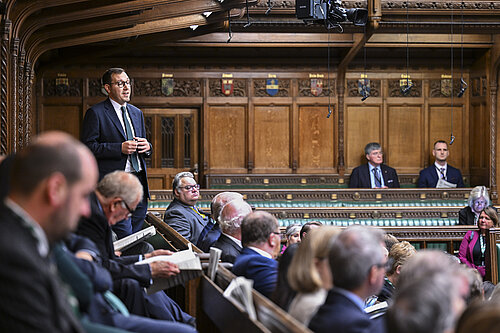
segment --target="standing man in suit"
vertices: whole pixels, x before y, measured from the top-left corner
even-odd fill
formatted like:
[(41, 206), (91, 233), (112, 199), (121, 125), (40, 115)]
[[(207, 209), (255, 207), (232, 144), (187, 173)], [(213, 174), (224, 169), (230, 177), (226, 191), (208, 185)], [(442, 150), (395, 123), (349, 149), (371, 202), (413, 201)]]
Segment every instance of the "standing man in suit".
[(80, 216), (88, 216), (90, 212), (88, 196), (93, 190), (98, 178), (97, 165), (92, 153), (83, 145), (68, 135), (60, 132), (48, 132), (39, 137), (30, 145), (14, 157), (11, 175), (10, 194), (0, 205), (0, 289), (0, 332), (84, 332), (73, 312), (66, 292), (57, 275), (57, 270), (49, 258), (52, 246), (76, 228)]
[(108, 173), (117, 170), (123, 170), (137, 176), (143, 186), (144, 194), (142, 199), (130, 218), (124, 220), (116, 224), (113, 228), (119, 239), (141, 230), (147, 209), (147, 202), (149, 195), (145, 158), (152, 155), (152, 146), (147, 140), (142, 111), (136, 107), (127, 103), (130, 101), (131, 87), (130, 79), (122, 68), (110, 68), (103, 74), (102, 81), (103, 86), (110, 98), (93, 106), (86, 112), (83, 122), (81, 138), (82, 142), (87, 145), (97, 158), (100, 180)]
[(325, 302), (319, 309), (315, 316), (311, 319), (309, 327), (313, 332), (331, 332), (334, 326), (336, 333), (359, 333), (363, 332), (370, 333), (385, 332), (382, 322), (370, 320), (369, 315), (364, 312), (364, 302), (367, 297), (378, 294), (382, 287), (386, 271), (387, 259), (385, 255), (384, 237), (383, 230), (361, 226), (352, 226), (341, 232), (331, 245), (328, 257), (333, 280), (334, 288), (329, 291)]
[(436, 188), (440, 179), (442, 180), (455, 185), (458, 187), (465, 187), (460, 170), (453, 167), (447, 164), (447, 159), (449, 155), (448, 145), (444, 140), (439, 140), (434, 143), (432, 153), (435, 158), (435, 163), (432, 165), (420, 171), (418, 183), (418, 188)]
[(189, 172), (179, 172), (174, 178), (172, 186), (174, 198), (165, 211), (164, 220), (167, 223), (181, 235), (193, 244), (197, 244), (199, 238), (202, 232), (209, 222), (208, 216), (202, 214), (196, 206), (200, 196), (199, 191), (200, 186), (197, 184), (193, 174)]
[(241, 225), (242, 221), (248, 214), (252, 213), (252, 207), (242, 199), (235, 199), (224, 205), (221, 213), (220, 214), (219, 223), (221, 227), (222, 233), (218, 240), (213, 246), (222, 250), (221, 261), (234, 263), (235, 259), (239, 256), (242, 250), (241, 235)]
[(276, 287), (278, 275), (278, 263), (275, 259), (279, 252), (281, 240), (278, 221), (269, 213), (262, 211), (258, 211), (248, 215), (243, 219), (241, 227), (242, 242), (243, 248), (242, 252), (235, 260), (232, 271), (236, 275), (243, 276), (254, 281), (254, 289), (269, 298)]
[(374, 142), (366, 144), (365, 148), (365, 155), (368, 163), (357, 167), (352, 171), (349, 182), (349, 188), (398, 188), (400, 187), (396, 170), (384, 164), (383, 163), (383, 154), (382, 149), (379, 143)]

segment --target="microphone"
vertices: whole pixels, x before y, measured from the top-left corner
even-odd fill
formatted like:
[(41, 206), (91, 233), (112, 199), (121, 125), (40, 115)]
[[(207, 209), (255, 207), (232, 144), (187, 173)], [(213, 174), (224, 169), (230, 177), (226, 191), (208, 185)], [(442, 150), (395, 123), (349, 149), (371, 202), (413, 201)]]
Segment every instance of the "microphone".
[(410, 84), (407, 80), (407, 84), (405, 88), (403, 90), (402, 88), (402, 93), (405, 97), (406, 96), (411, 92), (411, 88), (413, 87), (413, 83), (411, 81)]
[(459, 94), (458, 92), (458, 97), (462, 97), (467, 89), (468, 85), (467, 84), (464, 80), (465, 79), (461, 78), (460, 89)]
[(449, 145), (452, 145), (453, 144), (455, 140), (455, 137), (452, 133), (451, 135)]
[(328, 119), (330, 117), (332, 113), (332, 110), (329, 104), (328, 108), (328, 112), (327, 117)]

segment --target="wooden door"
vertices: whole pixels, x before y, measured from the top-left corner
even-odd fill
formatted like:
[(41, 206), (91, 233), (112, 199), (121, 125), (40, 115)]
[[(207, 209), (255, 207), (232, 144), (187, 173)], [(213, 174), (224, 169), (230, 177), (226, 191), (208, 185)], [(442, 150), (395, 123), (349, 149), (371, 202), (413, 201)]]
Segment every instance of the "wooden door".
[(171, 189), (173, 177), (179, 172), (184, 171), (192, 171), (197, 177), (199, 159), (198, 134), (198, 109), (153, 108), (142, 108), (145, 119), (146, 135), (148, 140), (153, 146), (153, 153), (151, 157), (146, 160), (148, 171), (149, 186), (151, 190), (166, 189)]

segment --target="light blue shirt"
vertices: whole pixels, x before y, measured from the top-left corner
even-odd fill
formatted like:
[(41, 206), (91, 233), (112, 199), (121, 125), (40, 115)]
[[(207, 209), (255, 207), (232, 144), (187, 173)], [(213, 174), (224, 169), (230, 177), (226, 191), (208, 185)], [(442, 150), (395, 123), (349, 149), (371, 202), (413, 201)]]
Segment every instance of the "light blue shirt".
[(381, 187), (384, 187), (385, 185), (380, 166), (376, 167), (375, 167), (370, 163), (368, 163), (370, 176), (371, 184), (371, 188), (377, 188), (375, 184), (375, 178), (374, 173), (372, 170), (376, 168), (377, 170), (378, 168), (378, 175), (380, 178)]

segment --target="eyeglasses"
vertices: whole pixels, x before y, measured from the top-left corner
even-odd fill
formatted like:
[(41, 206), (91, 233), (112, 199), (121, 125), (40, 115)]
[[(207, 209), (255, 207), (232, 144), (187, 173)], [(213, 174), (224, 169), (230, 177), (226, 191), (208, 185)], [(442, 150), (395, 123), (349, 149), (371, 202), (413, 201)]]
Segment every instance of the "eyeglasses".
[(184, 189), (188, 191), (192, 190), (193, 188), (197, 190), (201, 189), (200, 188), (200, 185), (198, 184), (194, 184), (196, 185), (187, 185), (183, 187), (179, 187), (179, 188)]
[(125, 81), (123, 81), (111, 82), (110, 85), (116, 84), (119, 88), (123, 88), (125, 85), (130, 86), (130, 84), (131, 84), (129, 80)]
[(272, 234), (275, 234), (280, 236), (281, 238), (281, 233), (279, 232), (272, 232)]
[(122, 198), (121, 202), (129, 212), (128, 216), (134, 215), (132, 214), (136, 211), (134, 210), (132, 210), (124, 200)]

